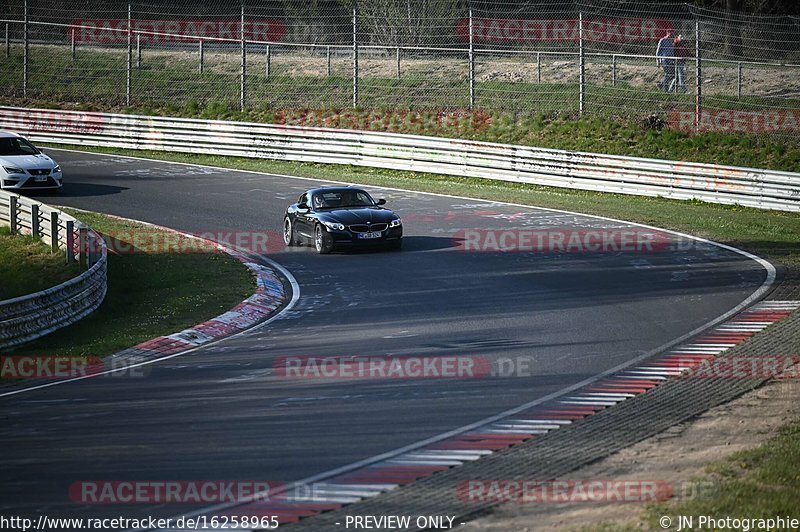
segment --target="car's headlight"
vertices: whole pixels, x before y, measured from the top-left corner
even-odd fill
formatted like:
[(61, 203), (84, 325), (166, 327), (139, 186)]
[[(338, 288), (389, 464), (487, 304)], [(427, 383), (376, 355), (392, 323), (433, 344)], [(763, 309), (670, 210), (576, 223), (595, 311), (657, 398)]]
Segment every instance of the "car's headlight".
[(57, 165), (53, 168), (52, 173), (60, 173), (61, 171), (60, 165)]
[(390, 223), (389, 227), (392, 228), (398, 227), (402, 225), (401, 219), (397, 218), (398, 219), (393, 219)]
[(3, 166), (4, 170), (9, 174), (25, 174), (24, 170), (20, 168), (11, 166)]
[(334, 230), (343, 231), (345, 230), (345, 226), (343, 224), (326, 221), (322, 221), (323, 224), (327, 227)]

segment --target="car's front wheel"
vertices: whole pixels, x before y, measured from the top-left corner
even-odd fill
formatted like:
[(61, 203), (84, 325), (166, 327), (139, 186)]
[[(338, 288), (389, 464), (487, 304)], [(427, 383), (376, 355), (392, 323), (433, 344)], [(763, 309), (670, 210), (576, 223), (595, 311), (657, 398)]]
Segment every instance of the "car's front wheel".
[(314, 242), (316, 250), (319, 254), (325, 254), (329, 253), (332, 249), (332, 244), (330, 236), (322, 227), (321, 225), (316, 225), (314, 233)]
[(290, 218), (288, 216), (284, 219), (283, 234), (283, 241), (286, 246), (294, 246), (296, 243), (294, 232), (294, 226)]

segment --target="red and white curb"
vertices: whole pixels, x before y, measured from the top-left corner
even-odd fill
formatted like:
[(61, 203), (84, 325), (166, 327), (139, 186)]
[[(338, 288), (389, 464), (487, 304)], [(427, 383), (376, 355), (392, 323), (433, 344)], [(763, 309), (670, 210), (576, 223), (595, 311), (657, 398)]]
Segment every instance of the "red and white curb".
[[(254, 293), (231, 309), (209, 320), (179, 332), (151, 339), (108, 356), (104, 359), (112, 369), (81, 376), (1, 392), (0, 397), (10, 396), (67, 383), (124, 371), (161, 360), (182, 355), (205, 345), (246, 331), (275, 317), (275, 311), (285, 304), (283, 312), (292, 307), (299, 297), (299, 287), (291, 274), (278, 264), (266, 259), (273, 267), (257, 263), (243, 253), (210, 240), (162, 226), (112, 215), (105, 215), (179, 234), (187, 238), (201, 240), (238, 260), (254, 274), (257, 288)], [(281, 278), (275, 271), (279, 271), (293, 288), (288, 295)]]
[(281, 493), (269, 500), (261, 500), (218, 511), (216, 515), (276, 516), (280, 523), (289, 523), (357, 502), (474, 460), (558, 429), (651, 389), (673, 377), (677, 377), (708, 360), (745, 341), (756, 333), (787, 317), (800, 306), (800, 301), (765, 301), (755, 305), (678, 347), (641, 365), (624, 369), (585, 386), (564, 397), (559, 397), (507, 417), (433, 443), (300, 488)]
[(249, 329), (270, 317), (285, 301), (287, 297), (282, 281), (271, 268), (254, 262), (242, 253), (212, 242), (208, 241), (215, 245), (218, 249), (239, 260), (255, 275), (257, 287), (255, 293), (228, 311), (209, 320), (179, 332), (151, 339), (112, 355), (108, 358), (117, 366), (124, 360), (138, 360), (176, 354), (189, 350)]

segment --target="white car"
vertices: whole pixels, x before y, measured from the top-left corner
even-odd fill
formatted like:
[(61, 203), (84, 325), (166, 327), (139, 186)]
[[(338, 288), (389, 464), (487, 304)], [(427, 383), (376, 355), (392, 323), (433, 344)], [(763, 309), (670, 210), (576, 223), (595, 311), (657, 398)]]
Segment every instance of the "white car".
[(43, 153), (26, 139), (15, 133), (0, 130), (0, 189), (20, 191), (25, 190), (50, 189), (61, 189), (63, 176), (60, 166), (47, 155)]

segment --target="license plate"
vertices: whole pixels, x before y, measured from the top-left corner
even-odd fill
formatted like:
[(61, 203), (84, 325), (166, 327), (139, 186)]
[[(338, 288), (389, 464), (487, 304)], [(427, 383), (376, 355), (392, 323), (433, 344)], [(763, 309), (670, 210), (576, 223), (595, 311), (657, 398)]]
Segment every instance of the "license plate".
[(35, 183), (36, 182), (46, 182), (47, 180), (47, 176), (34, 176)]
[(358, 238), (363, 239), (373, 239), (380, 238), (381, 236), (381, 232), (367, 232), (363, 233), (358, 233)]

